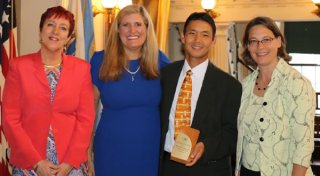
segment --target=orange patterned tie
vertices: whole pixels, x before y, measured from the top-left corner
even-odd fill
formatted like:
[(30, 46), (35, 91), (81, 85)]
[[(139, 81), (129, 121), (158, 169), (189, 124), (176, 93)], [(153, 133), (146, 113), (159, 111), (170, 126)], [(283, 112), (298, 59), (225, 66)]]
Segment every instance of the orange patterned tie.
[(182, 84), (180, 92), (178, 98), (176, 108), (174, 124), (175, 124), (175, 137), (179, 132), (180, 128), (183, 126), (190, 126), (191, 112), (191, 108), (192, 88), (192, 82), (191, 77), (192, 73), (191, 70), (188, 70), (186, 74), (186, 76)]

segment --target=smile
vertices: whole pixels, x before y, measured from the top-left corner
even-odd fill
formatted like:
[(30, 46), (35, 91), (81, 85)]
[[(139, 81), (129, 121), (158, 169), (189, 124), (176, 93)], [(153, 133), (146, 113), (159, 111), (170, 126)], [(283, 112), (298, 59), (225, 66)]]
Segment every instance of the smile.
[(203, 46), (196, 45), (192, 45), (190, 46), (194, 49), (201, 49), (202, 47)]
[(49, 37), (49, 40), (58, 41), (59, 39), (55, 37)]
[(268, 54), (268, 52), (260, 52), (255, 54), (258, 56), (264, 56)]
[(138, 36), (134, 35), (136, 36), (128, 36), (127, 39), (131, 40), (138, 39), (140, 37)]

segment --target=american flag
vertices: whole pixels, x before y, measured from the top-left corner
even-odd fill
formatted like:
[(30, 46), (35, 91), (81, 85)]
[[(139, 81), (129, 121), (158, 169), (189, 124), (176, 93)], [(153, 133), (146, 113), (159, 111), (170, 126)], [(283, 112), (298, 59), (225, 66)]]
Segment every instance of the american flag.
[[(16, 36), (16, 28), (15, 9), (14, 0), (1, 0), (0, 5), (0, 40), (1, 44), (0, 55), (0, 60), (2, 75), (0, 71), (0, 110), (1, 108), (1, 99), (2, 91), (6, 75), (7, 75), (9, 64), (10, 59), (13, 59), (16, 55), (16, 41), (14, 37)], [(9, 168), (9, 164), (6, 159), (6, 151), (8, 147), (6, 140), (1, 127), (1, 120), (0, 123), (0, 176), (10, 176)], [(0, 116), (1, 119), (1, 113)]]
[(16, 41), (15, 43), (16, 23), (15, 14), (14, 1), (12, 0), (2, 0), (0, 4), (0, 28), (1, 48), (0, 61), (2, 68), (2, 72), (5, 77), (6, 75), (8, 70), (8, 66), (9, 60), (16, 56)]

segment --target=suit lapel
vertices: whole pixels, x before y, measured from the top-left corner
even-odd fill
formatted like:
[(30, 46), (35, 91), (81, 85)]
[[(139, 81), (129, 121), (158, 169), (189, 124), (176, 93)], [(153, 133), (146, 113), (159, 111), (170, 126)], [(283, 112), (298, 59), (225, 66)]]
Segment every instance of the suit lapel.
[[(168, 95), (169, 95), (168, 97), (170, 98), (169, 101), (170, 102), (172, 102), (173, 101), (176, 89), (176, 88), (178, 81), (181, 71), (184, 62), (180, 62), (183, 63), (178, 65), (177, 66), (174, 70), (173, 69), (171, 74), (170, 72), (170, 75), (168, 79)], [(171, 108), (172, 103), (170, 105)]]
[(49, 85), (44, 69), (43, 63), (42, 63), (40, 51), (37, 53), (36, 54), (34, 58), (33, 57), (34, 65), (34, 73), (35, 77), (39, 80), (41, 84), (47, 88), (49, 90), (50, 90)]
[(215, 99), (216, 96), (215, 85), (219, 84), (216, 74), (216, 69), (213, 64), (209, 62), (205, 75), (201, 89), (198, 99), (193, 119), (192, 124), (191, 126), (198, 129), (201, 125), (201, 123), (202, 119), (206, 117), (207, 113), (215, 106), (212, 103), (212, 99)]
[(63, 88), (63, 85), (64, 87), (66, 81), (68, 81), (72, 80), (72, 74), (70, 74), (70, 70), (72, 70), (72, 65), (73, 65), (70, 59), (68, 59), (66, 55), (63, 52), (62, 54), (63, 62), (61, 71), (58, 83), (56, 89), (56, 95), (59, 95), (59, 90), (60, 92)]

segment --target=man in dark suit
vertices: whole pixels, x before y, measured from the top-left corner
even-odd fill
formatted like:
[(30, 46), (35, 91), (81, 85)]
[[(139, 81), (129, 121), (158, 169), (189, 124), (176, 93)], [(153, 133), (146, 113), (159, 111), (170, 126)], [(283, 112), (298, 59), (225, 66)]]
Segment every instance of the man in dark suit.
[[(241, 95), (241, 85), (238, 81), (209, 62), (208, 57), (209, 49), (214, 46), (215, 40), (216, 27), (212, 18), (206, 13), (193, 13), (188, 18), (184, 26), (183, 35), (181, 39), (184, 46), (186, 56), (185, 60), (172, 63), (162, 70), (162, 86), (163, 94), (161, 108), (161, 115), (162, 135), (161, 139), (160, 172), (160, 176), (226, 176), (231, 175), (231, 163), (230, 156), (236, 151), (237, 129), (237, 116), (239, 108)], [(200, 130), (200, 135), (187, 163), (183, 164), (170, 160), (170, 155), (174, 143), (175, 129), (175, 115), (178, 98), (182, 83), (189, 69), (192, 73), (191, 77), (192, 83), (191, 110), (191, 121), (189, 125), (193, 128)]]

